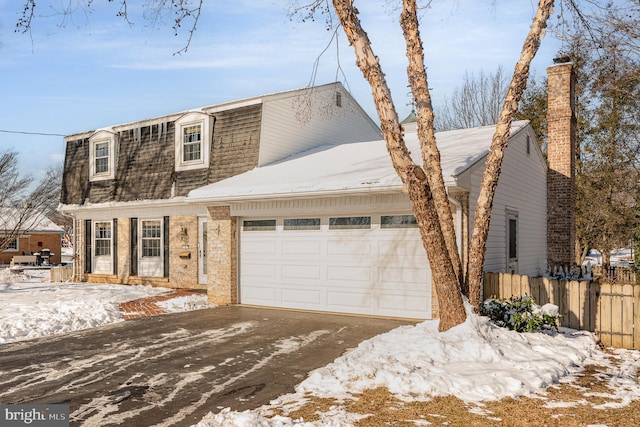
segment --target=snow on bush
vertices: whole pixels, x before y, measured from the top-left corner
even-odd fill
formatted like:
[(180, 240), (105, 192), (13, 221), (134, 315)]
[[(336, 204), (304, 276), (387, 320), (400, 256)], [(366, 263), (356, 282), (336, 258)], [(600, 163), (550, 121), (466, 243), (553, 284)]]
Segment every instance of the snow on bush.
[(532, 297), (528, 296), (521, 297), (512, 297), (508, 299), (488, 299), (481, 305), (481, 315), (489, 317), (496, 325), (520, 332), (534, 332), (541, 329), (548, 328), (557, 329), (557, 321), (559, 317), (558, 306), (551, 304), (546, 304), (542, 306), (537, 305)]

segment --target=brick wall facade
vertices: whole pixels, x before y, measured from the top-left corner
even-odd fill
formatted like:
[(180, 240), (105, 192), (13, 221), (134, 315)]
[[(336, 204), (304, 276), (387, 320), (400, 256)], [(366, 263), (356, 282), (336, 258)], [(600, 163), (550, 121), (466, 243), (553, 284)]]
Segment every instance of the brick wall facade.
[(170, 218), (169, 272), (170, 280), (172, 287), (189, 288), (200, 288), (198, 281), (198, 220), (197, 216), (174, 216)]
[(237, 276), (237, 251), (238, 247), (237, 224), (237, 219), (230, 216), (230, 207), (208, 207), (208, 226), (208, 285), (207, 292), (209, 301), (215, 304), (234, 304), (238, 302)]
[(12, 258), (16, 255), (30, 255), (39, 252), (43, 249), (49, 249), (54, 255), (51, 257), (50, 264), (59, 264), (61, 261), (61, 241), (62, 237), (60, 233), (40, 233), (30, 232), (25, 236), (18, 237), (18, 247), (17, 251), (7, 250), (0, 253), (0, 264), (10, 264)]
[(549, 265), (565, 265), (575, 263), (575, 242), (576, 234), (575, 211), (576, 196), (575, 181), (576, 140), (575, 91), (575, 76), (572, 63), (560, 63), (548, 68), (548, 107), (547, 114), (548, 136), (548, 157), (549, 167), (547, 179), (547, 260)]
[(116, 268), (113, 274), (104, 274), (86, 273), (86, 245), (85, 239), (86, 233), (84, 220), (76, 220), (76, 240), (75, 244), (78, 251), (74, 259), (75, 269), (75, 275), (73, 280), (94, 283), (136, 284), (175, 288), (196, 289), (204, 289), (206, 285), (199, 285), (198, 280), (198, 216), (171, 216), (169, 222), (169, 277), (150, 277), (131, 275), (131, 225), (129, 217), (117, 218), (117, 253)]

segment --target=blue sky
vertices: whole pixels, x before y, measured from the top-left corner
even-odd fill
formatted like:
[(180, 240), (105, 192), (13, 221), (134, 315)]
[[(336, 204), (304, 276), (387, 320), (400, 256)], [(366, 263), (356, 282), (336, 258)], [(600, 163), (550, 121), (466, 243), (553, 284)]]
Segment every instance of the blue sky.
[[(186, 32), (174, 36), (170, 20), (153, 28), (143, 17), (142, 1), (130, 0), (128, 10), (133, 26), (117, 17), (118, 7), (103, 0), (95, 0), (91, 12), (79, 9), (67, 20), (52, 6), (69, 2), (39, 0), (31, 34), (14, 33), (14, 29), (22, 7), (22, 0), (0, 0), (0, 131), (36, 132), (66, 135), (237, 99), (304, 87), (309, 83), (316, 59), (329, 43), (331, 35), (322, 21), (302, 23), (288, 19), (287, 7), (293, 0), (244, 1), (206, 1), (200, 21), (187, 53), (175, 55), (187, 42)], [(434, 0), (432, 8), (423, 12), (422, 30), (430, 88), (436, 105), (460, 85), (465, 72), (494, 72), (500, 64), (509, 72), (513, 69), (537, 3), (532, 0)], [(388, 79), (399, 115), (403, 118), (410, 112), (403, 38), (398, 22), (398, 11), (391, 10), (386, 0), (368, 0), (357, 3), (361, 18)], [(340, 79), (370, 115), (377, 121), (369, 87), (356, 66), (353, 53), (343, 34), (339, 33), (339, 47), (332, 46), (321, 56), (315, 82), (322, 85)], [(0, 132), (0, 151), (14, 149), (20, 152), (20, 169), (38, 177), (47, 167), (63, 160), (65, 144), (63, 136), (45, 136)], [(532, 67), (537, 75), (542, 76), (561, 44), (549, 35), (544, 40)], [(338, 62), (343, 72), (336, 73)]]

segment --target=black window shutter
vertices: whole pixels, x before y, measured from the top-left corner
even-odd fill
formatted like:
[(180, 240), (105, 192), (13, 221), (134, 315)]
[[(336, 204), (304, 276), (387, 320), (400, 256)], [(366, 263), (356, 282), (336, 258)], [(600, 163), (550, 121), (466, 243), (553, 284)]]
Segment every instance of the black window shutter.
[(114, 275), (118, 275), (118, 222), (117, 218), (114, 218), (112, 227), (113, 227), (112, 239), (113, 257), (112, 255), (113, 262), (112, 271)]
[(85, 220), (85, 273), (91, 273), (92, 248), (92, 220)]
[(138, 238), (137, 218), (131, 218), (130, 221), (130, 275), (134, 276), (138, 276)]
[(164, 269), (164, 277), (167, 278), (169, 277), (169, 216), (165, 216), (163, 222), (164, 233), (163, 234)]

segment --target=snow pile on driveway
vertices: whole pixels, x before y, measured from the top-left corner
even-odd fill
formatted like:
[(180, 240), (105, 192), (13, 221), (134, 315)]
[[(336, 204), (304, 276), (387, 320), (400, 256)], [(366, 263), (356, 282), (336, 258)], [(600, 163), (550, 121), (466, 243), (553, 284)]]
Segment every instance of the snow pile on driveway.
[[(561, 328), (559, 332), (535, 333), (519, 333), (495, 326), (488, 318), (469, 313), (466, 322), (444, 333), (438, 333), (438, 320), (426, 321), (415, 326), (404, 326), (363, 342), (355, 349), (326, 366), (312, 372), (307, 379), (298, 385), (294, 394), (286, 395), (254, 411), (235, 412), (228, 409), (206, 415), (197, 426), (202, 427), (237, 426), (249, 427), (322, 426), (352, 426), (358, 416), (335, 407), (323, 414), (320, 422), (306, 422), (281, 416), (268, 419), (274, 408), (294, 410), (308, 400), (309, 396), (342, 400), (368, 389), (386, 387), (395, 397), (407, 401), (424, 401), (436, 396), (452, 395), (471, 403), (499, 400), (508, 397), (529, 396), (542, 392), (552, 384), (570, 380), (587, 365), (611, 366), (611, 360), (598, 348), (595, 337), (592, 333)], [(622, 368), (630, 374), (625, 382), (618, 376), (612, 386), (612, 392), (622, 403), (640, 399), (640, 385), (636, 376), (640, 365), (640, 353), (626, 350), (616, 350), (627, 365)]]

